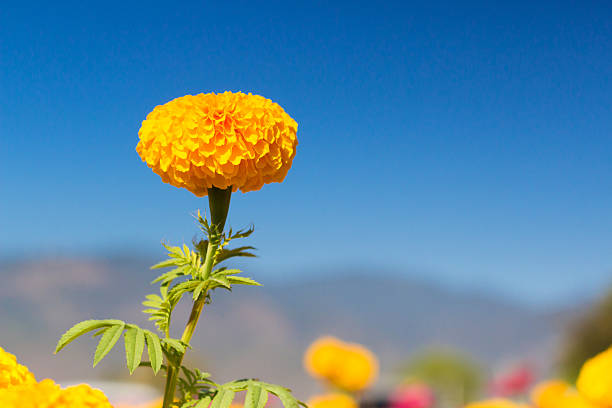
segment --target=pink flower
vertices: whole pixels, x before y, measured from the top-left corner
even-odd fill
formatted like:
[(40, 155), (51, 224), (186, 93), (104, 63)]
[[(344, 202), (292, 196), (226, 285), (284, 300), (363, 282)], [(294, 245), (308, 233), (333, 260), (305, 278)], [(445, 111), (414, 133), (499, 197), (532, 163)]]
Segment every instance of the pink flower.
[(493, 395), (501, 397), (509, 397), (521, 394), (526, 394), (534, 379), (534, 375), (530, 366), (526, 364), (521, 364), (511, 369), (504, 372), (494, 378), (490, 386), (491, 392)]
[(391, 408), (428, 408), (432, 406), (434, 402), (434, 397), (433, 393), (429, 387), (423, 384), (413, 383), (414, 384), (404, 385), (399, 387), (390, 395), (390, 404)]

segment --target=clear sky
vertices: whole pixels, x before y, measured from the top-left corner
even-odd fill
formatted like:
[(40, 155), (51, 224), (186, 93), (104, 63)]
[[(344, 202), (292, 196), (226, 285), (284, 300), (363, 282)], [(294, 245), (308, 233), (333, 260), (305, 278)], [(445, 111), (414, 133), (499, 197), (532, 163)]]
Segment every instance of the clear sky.
[(114, 2), (5, 2), (0, 9), (0, 256), (105, 254), (126, 249), (162, 256), (160, 241), (189, 242), (196, 230), (189, 214), (207, 202), (164, 183), (141, 162), (135, 151), (140, 123), (153, 107), (185, 94), (231, 90), (258, 93), (278, 102), (299, 123), (297, 156), (285, 183), (265, 186), (261, 191), (234, 195), (230, 216), (232, 226), (256, 223), (255, 243), (261, 253), (255, 267), (277, 277), (297, 278), (339, 266), (378, 272), (390, 270), (442, 282), (456, 288), (481, 288), (535, 302), (563, 301), (594, 293), (612, 280), (612, 7), (609, 1), (543, 1), (473, 2), (457, 2), (270, 2)]

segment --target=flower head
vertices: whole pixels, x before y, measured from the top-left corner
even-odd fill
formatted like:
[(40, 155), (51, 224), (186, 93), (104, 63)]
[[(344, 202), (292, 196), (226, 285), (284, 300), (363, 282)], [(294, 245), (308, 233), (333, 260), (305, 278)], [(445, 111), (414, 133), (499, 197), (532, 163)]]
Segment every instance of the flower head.
[(35, 376), (29, 371), (27, 367), (18, 363), (15, 356), (5, 351), (0, 346), (0, 389), (23, 384), (30, 384), (35, 382)]
[(102, 391), (93, 388), (86, 384), (82, 384), (63, 389), (49, 407), (50, 408), (113, 408)]
[(503, 399), (493, 399), (469, 404), (464, 408), (529, 408), (527, 405), (516, 403), (509, 400)]
[(576, 385), (581, 395), (595, 404), (603, 406), (612, 406), (612, 348), (609, 349), (586, 361), (580, 372)]
[(143, 122), (139, 132), (140, 140), (136, 148), (142, 159), (167, 183), (187, 189), (198, 196), (204, 196), (211, 187), (225, 189), (231, 186), (233, 191), (239, 189), (243, 192), (257, 190), (267, 183), (283, 181), (291, 165), (296, 152), (297, 140), (297, 123), (277, 104), (261, 96), (241, 93), (226, 92), (221, 94), (186, 95), (154, 108)]
[(52, 403), (55, 401), (61, 392), (60, 387), (51, 380), (47, 379), (37, 383), (25, 383), (0, 390), (0, 407), (5, 408), (49, 408), (53, 407)]
[(531, 398), (536, 407), (541, 408), (554, 408), (560, 405), (559, 402), (566, 394), (570, 389), (570, 385), (563, 381), (553, 380), (538, 384), (531, 393)]
[(304, 363), (307, 370), (312, 376), (326, 380), (335, 386), (347, 391), (359, 391), (371, 385), (378, 376), (378, 362), (375, 355), (368, 349), (358, 344), (352, 343), (346, 343), (333, 337), (324, 337), (314, 342), (307, 350), (304, 359)]
[(346, 394), (340, 393), (332, 393), (328, 394), (325, 394), (312, 397), (307, 403), (309, 408), (358, 408), (358, 405), (355, 399)]
[(536, 408), (598, 408), (598, 406), (593, 404), (583, 397), (577, 390), (563, 381), (553, 380), (542, 383), (532, 391), (531, 397), (532, 401)]
[(0, 407), (5, 408), (112, 408), (107, 398), (101, 391), (92, 389), (90, 386), (85, 384), (62, 389), (53, 381), (48, 378), (39, 382), (25, 383), (0, 390)]

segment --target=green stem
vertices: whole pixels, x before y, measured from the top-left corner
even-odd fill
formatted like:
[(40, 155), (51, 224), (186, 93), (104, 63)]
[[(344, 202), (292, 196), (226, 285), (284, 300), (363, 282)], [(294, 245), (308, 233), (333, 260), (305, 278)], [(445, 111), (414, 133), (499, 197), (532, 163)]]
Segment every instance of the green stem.
[[(212, 187), (208, 192), (211, 221), (217, 236), (212, 237), (208, 237), (209, 241), (205, 258), (203, 276), (205, 279), (209, 277), (213, 267), (214, 257), (219, 245), (219, 239), (224, 227), (227, 217), (231, 197), (232, 187), (224, 190)], [(168, 362), (168, 369), (162, 408), (170, 408), (173, 401), (180, 368), (184, 357), (184, 353), (178, 356), (175, 364)], [(180, 340), (189, 345), (204, 306), (206, 302), (207, 292), (204, 290), (194, 303), (187, 323)]]

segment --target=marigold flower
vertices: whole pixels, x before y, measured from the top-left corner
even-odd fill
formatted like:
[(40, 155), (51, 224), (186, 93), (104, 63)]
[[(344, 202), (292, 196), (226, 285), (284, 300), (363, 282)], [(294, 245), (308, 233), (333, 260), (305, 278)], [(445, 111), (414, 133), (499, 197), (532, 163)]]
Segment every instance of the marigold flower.
[(106, 397), (101, 391), (93, 389), (88, 385), (85, 384), (61, 389), (53, 380), (45, 379), (40, 382), (28, 383), (10, 387), (4, 389), (0, 389), (0, 407), (5, 408), (113, 408)]
[(540, 384), (535, 387), (531, 394), (532, 402), (539, 408), (556, 408), (559, 406), (559, 402), (564, 396), (570, 388), (570, 385), (563, 381), (556, 380), (552, 380)]
[(186, 95), (154, 108), (143, 122), (139, 132), (140, 140), (136, 149), (143, 161), (167, 183), (187, 189), (198, 196), (206, 196), (208, 188), (215, 187), (225, 189), (231, 186), (233, 191), (239, 189), (243, 192), (258, 190), (266, 183), (282, 182), (292, 164), (298, 142), (296, 137), (297, 123), (277, 104), (261, 96), (241, 93), (226, 92), (221, 94)]
[(54, 407), (52, 404), (57, 398), (61, 392), (60, 387), (51, 380), (47, 379), (37, 383), (25, 383), (0, 390), (0, 407), (5, 408), (49, 408)]
[(532, 401), (536, 408), (602, 408), (590, 402), (577, 392), (577, 390), (566, 383), (562, 381), (553, 380), (545, 382), (537, 386), (533, 391), (531, 397)]
[(375, 356), (371, 351), (360, 345), (347, 343), (333, 337), (323, 337), (312, 344), (305, 353), (304, 362), (306, 369), (312, 376), (326, 380), (335, 386), (347, 391), (359, 391), (371, 385), (378, 376), (378, 362)]
[(504, 399), (492, 399), (488, 400), (469, 404), (464, 408), (529, 408), (527, 405), (523, 404), (516, 403), (512, 401)]
[(328, 378), (334, 375), (337, 368), (337, 363), (338, 357), (344, 350), (344, 346), (343, 342), (336, 338), (328, 336), (318, 339), (310, 345), (306, 351), (304, 358), (304, 364), (307, 372), (314, 377), (321, 378)]
[(319, 395), (311, 398), (307, 403), (309, 408), (358, 408), (358, 405), (355, 399), (346, 394), (342, 393), (331, 393), (329, 394)]
[(608, 407), (612, 405), (612, 348), (611, 348), (586, 361), (581, 370), (576, 384), (578, 390), (582, 396), (597, 405)]
[(334, 384), (345, 390), (352, 391), (358, 391), (367, 387), (373, 383), (377, 376), (378, 372), (378, 361), (372, 352), (361, 345), (353, 344), (349, 344), (344, 352), (343, 361), (333, 380)]
[(18, 363), (16, 357), (12, 354), (5, 351), (0, 347), (0, 389), (23, 384), (30, 384), (35, 382), (35, 378), (34, 376), (27, 367)]
[(86, 384), (82, 384), (80, 385), (72, 386), (62, 390), (55, 400), (49, 406), (49, 408), (113, 408), (107, 398), (102, 391), (95, 389)]

